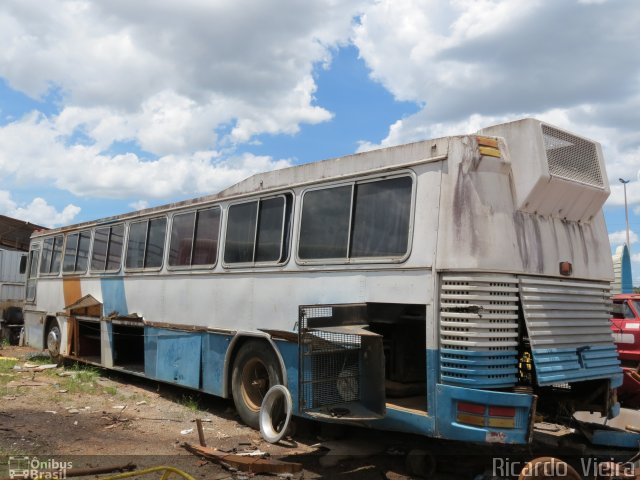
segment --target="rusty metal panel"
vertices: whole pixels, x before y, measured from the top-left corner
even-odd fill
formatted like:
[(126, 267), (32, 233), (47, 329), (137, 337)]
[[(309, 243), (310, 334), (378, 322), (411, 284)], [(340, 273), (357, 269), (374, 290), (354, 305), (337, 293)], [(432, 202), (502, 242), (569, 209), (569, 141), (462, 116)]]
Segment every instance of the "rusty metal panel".
[(182, 332), (164, 329), (158, 329), (151, 327), (145, 327), (145, 375), (165, 381), (193, 388), (200, 388), (200, 377), (202, 334), (198, 332)]
[(222, 334), (204, 333), (202, 339), (202, 388), (206, 392), (221, 396), (224, 394), (224, 385), (225, 357), (233, 335), (232, 334), (226, 335)]

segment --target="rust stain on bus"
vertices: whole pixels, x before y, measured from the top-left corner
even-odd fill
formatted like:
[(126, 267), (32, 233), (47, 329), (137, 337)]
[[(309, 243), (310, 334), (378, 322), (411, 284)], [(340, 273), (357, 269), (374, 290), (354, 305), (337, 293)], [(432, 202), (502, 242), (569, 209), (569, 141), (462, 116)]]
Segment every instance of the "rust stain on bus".
[(63, 278), (63, 290), (65, 305), (70, 305), (78, 301), (81, 297), (81, 287), (79, 278)]

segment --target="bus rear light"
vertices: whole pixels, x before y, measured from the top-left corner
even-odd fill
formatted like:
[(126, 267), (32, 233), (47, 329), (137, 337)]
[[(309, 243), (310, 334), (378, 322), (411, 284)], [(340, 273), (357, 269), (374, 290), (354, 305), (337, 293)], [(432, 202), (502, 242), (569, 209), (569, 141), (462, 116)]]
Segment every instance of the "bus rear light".
[(485, 425), (485, 418), (479, 415), (467, 414), (458, 412), (456, 419), (457, 422), (466, 424), (479, 426), (484, 427)]
[(564, 276), (570, 276), (572, 273), (572, 266), (571, 262), (565, 261), (561, 262), (560, 262), (559, 266), (560, 274)]
[(516, 427), (516, 407), (485, 405), (467, 402), (457, 402), (456, 421), (459, 423), (483, 427), (505, 428), (507, 429)]
[(458, 412), (462, 412), (474, 414), (484, 415), (485, 411), (485, 406), (483, 405), (472, 403), (462, 402), (458, 402), (457, 407)]
[(515, 417), (516, 413), (516, 409), (513, 407), (489, 406), (489, 416), (492, 417), (496, 416), (503, 417)]
[(515, 418), (501, 418), (498, 417), (494, 418), (488, 418), (488, 426), (498, 428), (515, 428)]

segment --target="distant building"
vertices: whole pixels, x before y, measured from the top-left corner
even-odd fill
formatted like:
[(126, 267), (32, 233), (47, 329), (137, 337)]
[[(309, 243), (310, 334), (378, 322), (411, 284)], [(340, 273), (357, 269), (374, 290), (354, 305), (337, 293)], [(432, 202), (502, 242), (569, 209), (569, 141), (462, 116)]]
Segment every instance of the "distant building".
[(611, 294), (629, 293), (633, 293), (632, 274), (632, 270), (629, 252), (626, 245), (622, 245), (617, 248), (615, 253), (612, 257), (614, 270), (614, 280), (611, 286)]
[(0, 248), (7, 250), (16, 250), (28, 252), (31, 234), (36, 230), (41, 230), (45, 229), (44, 227), (27, 222), (2, 215), (0, 215)]
[(24, 299), (26, 275), (25, 268), (29, 247), (30, 237), (33, 231), (44, 229), (43, 227), (5, 216), (0, 215), (0, 319), (5, 308), (17, 301), (20, 302)]

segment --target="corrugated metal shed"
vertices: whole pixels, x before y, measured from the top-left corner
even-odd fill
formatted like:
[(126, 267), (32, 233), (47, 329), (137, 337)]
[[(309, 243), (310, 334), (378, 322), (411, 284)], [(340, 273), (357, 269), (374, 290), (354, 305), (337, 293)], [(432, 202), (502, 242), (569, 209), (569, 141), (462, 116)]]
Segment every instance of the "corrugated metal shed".
[(28, 251), (30, 237), (33, 231), (43, 229), (45, 228), (28, 222), (1, 215), (0, 216), (0, 247), (24, 251)]

